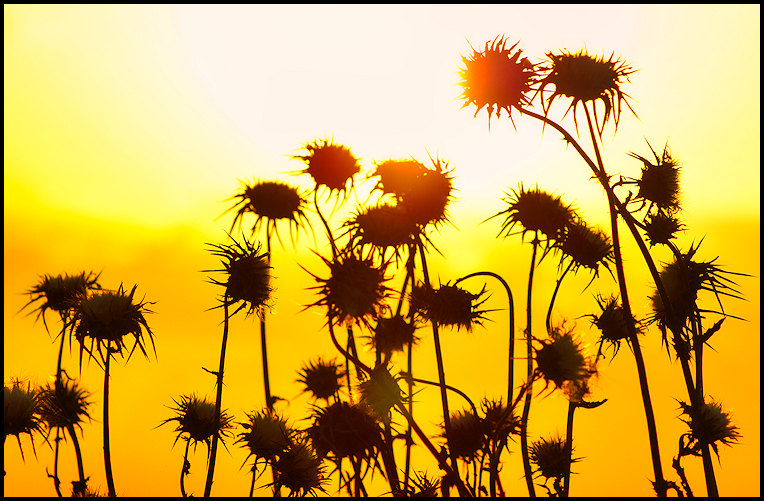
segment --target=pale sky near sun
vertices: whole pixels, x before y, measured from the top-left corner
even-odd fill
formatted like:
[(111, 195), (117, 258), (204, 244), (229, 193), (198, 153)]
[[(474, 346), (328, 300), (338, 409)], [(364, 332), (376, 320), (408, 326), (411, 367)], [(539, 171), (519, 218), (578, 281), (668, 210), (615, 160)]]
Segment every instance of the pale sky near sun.
[[(218, 219), (242, 181), (277, 180), (310, 189), (310, 176), (293, 174), (305, 166), (293, 158), (309, 140), (328, 137), (351, 148), (367, 173), (375, 161), (413, 156), (427, 165), (429, 154), (449, 162), (457, 192), (450, 212), (453, 222), (436, 236), (442, 259), (433, 254), (433, 269), (444, 271), (443, 282), (489, 265), (513, 278), (523, 299), (529, 254), (518, 237), (511, 241), (495, 240), (499, 222), (478, 224), (503, 208), (501, 198), (521, 183), (563, 195), (593, 224), (608, 226), (603, 194), (583, 162), (550, 130), (528, 116), (493, 117), (489, 132), (487, 112), (463, 107), (458, 82), (462, 59), (502, 34), (535, 63), (548, 51), (567, 50), (621, 58), (637, 70), (622, 87), (638, 119), (625, 106), (616, 135), (609, 124), (602, 138), (608, 171), (637, 177), (641, 165), (626, 153), (651, 157), (648, 141), (659, 153), (666, 144), (680, 161), (686, 246), (703, 238), (703, 258), (755, 276), (739, 281), (747, 301), (724, 303), (748, 322), (729, 323), (708, 363), (709, 387), (730, 406), (746, 441), (720, 451), (719, 483), (723, 495), (760, 495), (759, 467), (760, 73), (760, 6), (752, 5), (4, 5), (4, 381), (20, 376), (41, 384), (55, 366), (55, 346), (34, 317), (17, 314), (41, 274), (101, 270), (107, 286), (139, 284), (139, 293), (157, 302), (153, 319), (160, 361), (135, 358), (113, 375), (114, 454), (117, 488), (124, 495), (176, 495), (182, 455), (170, 428), (152, 429), (168, 416), (172, 398), (191, 391), (212, 394), (211, 377), (199, 369), (217, 364), (220, 328), (214, 288), (201, 271), (219, 266), (204, 248), (204, 242), (219, 241), (230, 227), (231, 215)], [(650, 465), (632, 358), (625, 351), (601, 374), (601, 386), (611, 408), (580, 413), (581, 463), (570, 493), (605, 495), (621, 475), (628, 494), (649, 495)], [(272, 320), (273, 343), (273, 381), (285, 381), (283, 391), (301, 410), (307, 401), (294, 383), (296, 370), (319, 349), (332, 356), (328, 343), (299, 335), (318, 336), (324, 319), (319, 311), (299, 312), (314, 299), (309, 276), (295, 263), (323, 272), (311, 236), (301, 235), (297, 252), (286, 242), (274, 256), (280, 294)], [(444, 343), (454, 365), (451, 378), (481, 399), (485, 379), (502, 379), (501, 349), (481, 360), (487, 345), (504, 343), (506, 323), (502, 312), (483, 332), (453, 335)], [(227, 402), (240, 420), (262, 402), (255, 321), (242, 319), (234, 324), (248, 344), (231, 354)], [(4, 495), (54, 495), (44, 470), (52, 464), (50, 449), (38, 440), (36, 463), (26, 436), (24, 464), (14, 439), (6, 442)], [(684, 398), (682, 385), (661, 388), (663, 378), (680, 379), (655, 338), (651, 351), (657, 407), (664, 422), (664, 469), (669, 475), (681, 424), (675, 398)], [(229, 445), (230, 456), (223, 451), (215, 494), (244, 495), (250, 484), (240, 447)], [(86, 468), (104, 490), (99, 404), (87, 430)], [(586, 312), (573, 311), (589, 278), (572, 278), (557, 307), (573, 317)], [(615, 440), (596, 433), (604, 427), (618, 429), (630, 415), (638, 416), (620, 453)], [(649, 279), (628, 249), (640, 306), (646, 309)], [(82, 370), (83, 379), (100, 402), (102, 374), (94, 364)], [(201, 450), (193, 462), (192, 491), (200, 495), (204, 469)], [(518, 454), (509, 459), (507, 484), (522, 489)], [(554, 285), (557, 268), (546, 262), (536, 280)], [(65, 479), (73, 479), (71, 447), (66, 446)], [(695, 463), (689, 470), (702, 493), (701, 468)], [(550, 112), (559, 120), (568, 103), (560, 101)], [(491, 299), (494, 308), (504, 308), (499, 289)], [(559, 406), (561, 402), (550, 396), (538, 406)], [(561, 123), (575, 131), (571, 113)], [(433, 427), (440, 418), (434, 412), (425, 423)], [(481, 367), (484, 378), (468, 368)], [(69, 361), (75, 373), (76, 352)]]

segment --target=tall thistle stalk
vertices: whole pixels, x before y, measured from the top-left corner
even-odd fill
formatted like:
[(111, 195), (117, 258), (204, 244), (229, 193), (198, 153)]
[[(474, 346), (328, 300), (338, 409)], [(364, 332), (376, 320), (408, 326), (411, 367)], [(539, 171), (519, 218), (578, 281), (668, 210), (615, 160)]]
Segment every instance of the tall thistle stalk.
[(537, 230), (532, 241), (532, 254), (528, 282), (526, 304), (527, 309), (525, 334), (526, 336), (526, 345), (527, 367), (526, 382), (527, 388), (525, 396), (521, 421), (521, 447), (525, 479), (530, 498), (536, 496), (530, 464), (530, 458), (527, 435), (527, 431), (531, 405), (533, 384), (533, 363), (534, 359), (533, 355), (532, 336), (532, 291), (533, 279), (536, 261), (536, 255), (539, 242)]
[[(216, 393), (213, 417), (221, 416), (223, 380), (226, 350), (229, 330), (228, 300), (227, 295), (224, 295), (223, 300), (224, 315), (223, 332), (218, 370), (214, 373), (216, 376)], [(204, 492), (204, 497), (210, 497), (213, 482), (219, 436), (217, 429), (211, 438), (211, 444), (209, 452), (209, 457), (207, 474)]]

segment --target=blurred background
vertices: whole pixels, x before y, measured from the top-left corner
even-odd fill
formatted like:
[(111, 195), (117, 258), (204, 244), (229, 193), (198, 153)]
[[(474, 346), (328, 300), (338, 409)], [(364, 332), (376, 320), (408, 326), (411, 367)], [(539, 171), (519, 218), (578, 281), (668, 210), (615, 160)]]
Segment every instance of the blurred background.
[[(444, 283), (481, 269), (501, 274), (511, 285), (519, 320), (524, 316), (530, 246), (518, 237), (497, 238), (502, 219), (481, 222), (507, 207), (500, 199), (521, 182), (562, 196), (591, 223), (609, 229), (606, 199), (584, 163), (553, 131), (530, 117), (492, 118), (490, 132), (485, 111), (474, 117), (474, 106), (461, 109), (459, 74), (463, 58), (503, 34), (535, 63), (549, 51), (586, 49), (590, 54), (621, 57), (637, 70), (623, 88), (639, 118), (625, 110), (615, 136), (610, 124), (604, 134), (607, 171), (637, 177), (642, 164), (626, 154), (632, 151), (650, 159), (649, 142), (659, 153), (666, 143), (681, 164), (683, 250), (703, 240), (696, 257), (751, 276), (737, 280), (745, 300), (726, 300), (724, 310), (745, 320), (727, 320), (706, 355), (706, 391), (730, 410), (743, 438), (733, 447), (721, 447), (715, 466), (721, 495), (760, 496), (760, 5), (632, 6), (365, 5), (105, 6), (4, 5), (4, 383), (16, 377), (38, 386), (54, 379), (57, 345), (40, 322), (20, 311), (41, 275), (96, 271), (107, 289), (138, 284), (137, 296), (156, 303), (147, 319), (156, 336), (157, 360), (137, 356), (113, 365), (111, 402), (112, 458), (117, 493), (129, 496), (177, 496), (183, 452), (170, 426), (156, 427), (173, 414), (173, 399), (194, 392), (214, 398), (214, 378), (201, 368), (217, 369), (223, 314), (216, 308), (221, 288), (210, 283), (208, 270), (220, 267), (204, 243), (224, 243), (233, 215), (220, 218), (244, 180), (277, 180), (307, 189), (313, 185), (309, 175), (291, 175), (305, 164), (290, 157), (315, 138), (332, 138), (362, 159), (358, 201), (375, 181), (360, 182), (378, 160), (413, 156), (428, 165), (428, 154), (450, 162), (457, 191), (449, 210), (452, 223), (429, 235), (442, 254), (430, 253), (431, 274)], [(633, 356), (624, 347), (614, 360), (602, 360), (594, 398), (609, 400), (601, 408), (576, 413), (574, 472), (570, 495), (651, 495), (652, 468)], [(312, 251), (329, 252), (319, 221), (312, 215), (317, 238), (302, 232), (292, 247), (286, 226), (279, 229), (285, 246), (274, 245), (275, 307), (267, 319), (272, 392), (287, 400), (279, 407), (295, 426), (308, 426), (310, 401), (296, 382), (298, 370), (311, 359), (336, 357), (324, 325), (324, 310), (303, 307), (315, 301), (314, 280), (303, 268), (326, 277), (326, 267)], [(505, 294), (497, 283), (474, 278), (463, 284), (475, 293), (487, 283), (490, 321), (470, 332), (446, 332), (442, 335), (447, 381), (477, 400), (501, 396), (505, 390), (507, 321)], [(642, 339), (666, 477), (676, 479), (671, 465), (679, 435), (686, 430), (677, 400), (687, 400), (680, 369), (661, 348), (659, 332), (654, 328)], [(258, 323), (242, 316), (231, 323), (223, 403), (238, 423), (264, 405)], [(4, 446), (4, 496), (53, 496), (51, 447), (35, 438), (36, 459), (25, 435), (23, 460), (14, 436)], [(589, 275), (567, 277), (555, 307), (555, 318), (569, 318), (595, 354), (597, 334), (582, 315), (596, 312), (595, 292), (614, 293), (618, 287), (606, 271), (588, 289)], [(82, 442), (89, 484), (105, 493), (101, 429), (103, 374), (96, 364), (83, 362), (80, 378), (95, 400)], [(244, 449), (230, 443), (218, 453), (213, 495), (246, 496), (251, 479)], [(530, 440), (564, 431), (567, 401), (554, 392), (534, 401), (529, 429)], [(631, 239), (622, 238), (635, 315), (648, 315), (651, 279)], [(545, 311), (559, 271), (553, 258), (539, 265), (534, 282), (534, 311)], [(433, 435), (441, 421), (438, 388), (422, 388), (418, 421)], [(525, 492), (518, 443), (501, 473), (506, 492), (513, 496)], [(419, 377), (437, 380), (432, 343), (422, 330), (415, 358)], [(205, 447), (193, 454), (186, 490), (201, 496), (205, 478)], [(69, 443), (62, 450), (60, 476), (66, 493), (77, 472)], [(705, 494), (700, 458), (683, 460), (695, 494)], [(437, 475), (437, 466), (423, 447), (416, 448), (418, 468)], [(64, 368), (77, 374), (77, 349), (65, 352)], [(550, 115), (560, 119), (567, 104), (559, 103)], [(48, 324), (53, 336), (60, 327), (50, 314)], [(336, 228), (344, 218), (340, 210), (330, 220)], [(575, 131), (570, 113), (561, 123)], [(344, 210), (356, 210), (353, 196)], [(714, 297), (701, 297), (711, 309)]]

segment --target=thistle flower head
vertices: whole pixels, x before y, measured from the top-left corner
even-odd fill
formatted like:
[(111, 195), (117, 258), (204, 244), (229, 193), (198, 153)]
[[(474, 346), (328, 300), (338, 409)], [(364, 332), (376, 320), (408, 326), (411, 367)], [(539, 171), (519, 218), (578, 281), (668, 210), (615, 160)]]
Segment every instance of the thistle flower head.
[(328, 407), (317, 409), (314, 418), (314, 424), (308, 429), (308, 434), (319, 457), (323, 458), (331, 452), (336, 459), (347, 458), (352, 458), (356, 460), (368, 460), (375, 456), (382, 442), (382, 435), (381, 430), (375, 419), (369, 414), (364, 406), (342, 402), (336, 402)]
[(652, 247), (659, 244), (668, 245), (670, 241), (676, 237), (676, 233), (684, 227), (674, 215), (665, 213), (664, 211), (659, 211), (653, 214), (649, 213), (645, 216), (644, 227), (647, 238)]
[(222, 408), (220, 414), (216, 416), (214, 403), (192, 394), (180, 396), (180, 401), (173, 399), (176, 407), (172, 408), (178, 415), (164, 420), (159, 426), (174, 421), (178, 423), (175, 430), (177, 434), (175, 442), (181, 438), (192, 441), (195, 449), (199, 442), (204, 442), (210, 449), (213, 436), (217, 435), (220, 440), (231, 435), (230, 431), (233, 427), (232, 418)]
[(92, 419), (88, 412), (88, 408), (92, 403), (89, 399), (91, 393), (79, 387), (77, 380), (69, 379), (56, 384), (47, 384), (41, 391), (39, 396), (40, 404), (40, 416), (50, 430), (54, 428), (67, 428), (71, 426), (80, 427), (85, 418)]
[(571, 206), (563, 203), (560, 196), (554, 196), (536, 187), (530, 190), (525, 190), (521, 182), (518, 190), (512, 190), (504, 200), (508, 205), (507, 209), (492, 216), (506, 215), (499, 234), (506, 237), (510, 236), (515, 225), (521, 224), (523, 238), (528, 231), (534, 233), (539, 232), (545, 236), (549, 242), (561, 239), (564, 235), (566, 230), (573, 222), (575, 218), (575, 213)]
[[(450, 428), (448, 438), (448, 443), (452, 452), (456, 457), (461, 458), (468, 462), (476, 458), (477, 453), (483, 448), (483, 427), (479, 417), (469, 410), (453, 412), (450, 416)], [(446, 433), (444, 428), (441, 436), (445, 437)]]
[(475, 117), (485, 106), (488, 112), (489, 124), (495, 110), (498, 119), (503, 108), (513, 123), (511, 112), (513, 108), (522, 113), (522, 106), (529, 104), (530, 100), (527, 95), (537, 80), (537, 74), (534, 67), (527, 58), (521, 58), (522, 50), (515, 50), (519, 42), (507, 48), (507, 40), (502, 36), (498, 36), (491, 42), (486, 42), (483, 52), (472, 49), (472, 56), (462, 58), (465, 68), (460, 70), (460, 85), (464, 88), (461, 96), (465, 101), (463, 108), (471, 104), (477, 106)]
[(21, 434), (29, 434), (34, 452), (34, 445), (33, 434), (37, 433), (42, 434), (44, 430), (44, 422), (40, 416), (41, 405), (39, 392), (28, 383), (26, 389), (20, 380), (12, 380), (10, 386), (4, 386), (4, 417), (3, 421), (4, 431), (4, 440), (10, 435), (16, 436), (23, 459), (24, 455), (21, 443)]
[(359, 388), (361, 395), (361, 404), (365, 406), (373, 417), (378, 420), (386, 422), (390, 422), (390, 411), (397, 404), (402, 403), (403, 398), (403, 394), (398, 383), (398, 378), (394, 377), (387, 366), (383, 365), (379, 365), (372, 370), (369, 378), (360, 383)]
[(319, 290), (320, 299), (309, 306), (326, 306), (329, 320), (339, 324), (353, 322), (369, 326), (369, 320), (380, 315), (385, 308), (384, 301), (389, 294), (390, 289), (384, 285), (387, 280), (385, 273), (388, 263), (376, 265), (371, 257), (363, 258), (360, 253), (352, 251), (330, 260), (321, 257), (330, 270), (330, 276), (324, 279), (310, 273), (320, 284), (313, 288)]
[(416, 338), (414, 334), (416, 327), (413, 323), (408, 322), (402, 315), (395, 315), (391, 317), (379, 317), (372, 338), (372, 343), (375, 350), (388, 358), (394, 352), (401, 352), (411, 343), (416, 342)]
[(630, 156), (639, 160), (643, 163), (640, 179), (635, 181), (639, 188), (635, 200), (650, 204), (649, 208), (655, 206), (671, 214), (680, 209), (679, 175), (680, 167), (678, 161), (672, 157), (666, 144), (660, 158), (648, 143), (655, 160), (654, 164), (649, 160), (633, 152), (629, 153)]
[(436, 478), (430, 478), (426, 472), (421, 472), (415, 471), (411, 480), (414, 490), (410, 493), (410, 497), (421, 497), (432, 498), (436, 497), (440, 487), (440, 479)]
[[(546, 55), (549, 65), (540, 69), (547, 74), (542, 78), (539, 90), (546, 115), (555, 99), (561, 96), (571, 98), (571, 102), (565, 114), (572, 109), (577, 129), (576, 110), (578, 104), (592, 103), (596, 127), (601, 137), (605, 126), (612, 115), (616, 129), (620, 118), (622, 101), (634, 113), (627, 100), (629, 96), (621, 90), (621, 86), (634, 71), (627, 63), (619, 59), (614, 59), (614, 53), (606, 60), (602, 57), (592, 56), (584, 50), (574, 53), (564, 50), (556, 54), (549, 51)], [(601, 101), (604, 106), (604, 112), (601, 121), (598, 117), (596, 102)], [(554, 85), (554, 92), (547, 98), (543, 99), (543, 92), (548, 85)]]
[(38, 283), (26, 292), (30, 295), (30, 301), (23, 307), (25, 308), (39, 301), (44, 301), (32, 311), (38, 311), (37, 319), (42, 317), (46, 328), (45, 312), (50, 309), (59, 313), (63, 318), (68, 316), (80, 299), (90, 290), (99, 289), (98, 279), (100, 275), (92, 272), (81, 272), (72, 276), (68, 274), (60, 275), (43, 275)]
[[(588, 315), (591, 319), (592, 324), (596, 326), (601, 332), (599, 342), (598, 358), (602, 353), (604, 343), (609, 343), (614, 349), (613, 358), (618, 353), (621, 341), (629, 342), (632, 330), (639, 333), (639, 327), (633, 318), (630, 319), (622, 305), (615, 296), (605, 297), (597, 295), (596, 298), (597, 303), (601, 311), (600, 315), (594, 314)], [(634, 325), (629, 326), (630, 323)]]
[(274, 464), (275, 472), (274, 486), (278, 489), (283, 488), (289, 489), (289, 496), (303, 497), (309, 494), (314, 495), (316, 490), (324, 491), (322, 486), (327, 481), (324, 477), (324, 469), (321, 465), (321, 460), (307, 443), (292, 441), (285, 451), (280, 454)]
[(409, 247), (419, 241), (421, 231), (404, 206), (383, 203), (375, 206), (360, 209), (345, 225), (350, 236), (349, 247), (358, 247), (362, 249), (364, 245), (369, 245), (378, 252), (383, 261), (387, 250), (391, 248), (397, 258), (401, 249)]
[(211, 249), (212, 254), (221, 258), (223, 265), (223, 270), (205, 270), (224, 272), (228, 277), (223, 281), (210, 279), (211, 283), (225, 287), (225, 293), (222, 300), (223, 305), (230, 306), (242, 302), (230, 316), (247, 307), (247, 316), (257, 312), (258, 317), (262, 318), (272, 293), (270, 267), (267, 254), (261, 252), (261, 246), (242, 235), (242, 243), (238, 242), (229, 234), (232, 243), (228, 245), (222, 244), (207, 244)]
[(488, 298), (481, 299), (486, 290), (484, 286), (478, 294), (473, 294), (455, 285), (451, 285), (447, 283), (435, 289), (426, 284), (414, 286), (410, 294), (411, 308), (423, 319), (434, 323), (440, 326), (451, 326), (471, 331), (474, 325), (482, 325), (482, 321), (486, 319), (484, 315), (488, 311), (478, 309)]
[(538, 374), (545, 379), (547, 385), (552, 381), (557, 388), (564, 388), (566, 384), (573, 384), (589, 377), (593, 373), (583, 351), (580, 342), (575, 336), (572, 329), (565, 330), (564, 325), (551, 327), (550, 340), (541, 340), (541, 347), (535, 351), (535, 356)]
[(493, 400), (485, 399), (481, 402), (481, 409), (483, 413), (483, 417), (481, 421), (482, 428), (485, 439), (489, 442), (500, 444), (506, 441), (510, 435), (517, 434), (520, 428), (520, 421), (516, 415), (513, 408), (508, 406), (503, 403), (501, 398)]
[(317, 189), (324, 185), (331, 193), (335, 192), (347, 194), (348, 190), (353, 188), (353, 176), (360, 171), (359, 161), (347, 146), (335, 144), (333, 140), (324, 139), (306, 143), (304, 147), (307, 151), (307, 155), (296, 155), (292, 158), (303, 160), (308, 166), (300, 173), (307, 173), (314, 179)]
[(382, 191), (382, 193), (393, 195), (399, 199), (416, 183), (417, 179), (425, 173), (427, 169), (422, 163), (414, 159), (389, 159), (376, 164), (376, 168), (372, 175), (380, 177), (373, 189)]
[(269, 410), (255, 412), (251, 414), (246, 414), (248, 421), (240, 424), (245, 430), (239, 436), (237, 443), (241, 442), (242, 446), (249, 449), (249, 456), (255, 456), (256, 463), (259, 459), (270, 460), (286, 451), (290, 445), (295, 432), (289, 427), (285, 419)]
[(340, 366), (334, 361), (325, 362), (319, 357), (315, 362), (311, 362), (302, 368), (298, 382), (301, 382), (305, 387), (304, 391), (311, 393), (313, 398), (326, 400), (328, 402), (329, 398), (337, 394), (342, 384), (342, 379), (345, 375)]
[(409, 187), (402, 192), (399, 203), (415, 223), (421, 226), (431, 225), (435, 226), (448, 221), (447, 205), (452, 201), (453, 186), (451, 172), (448, 168), (448, 162), (442, 161), (438, 158), (429, 157), (433, 164), (433, 168), (424, 168)]
[(299, 189), (281, 182), (271, 181), (256, 181), (251, 184), (243, 183), (243, 189), (232, 198), (237, 200), (235, 204), (225, 212), (236, 209), (236, 213), (230, 231), (232, 232), (238, 221), (240, 227), (245, 214), (252, 213), (256, 218), (252, 228), (252, 234), (257, 233), (265, 221), (267, 236), (275, 233), (279, 240), (277, 225), (278, 221), (288, 221), (290, 236), (305, 225), (311, 226), (305, 213), (306, 201), (304, 196)]
[[(143, 300), (137, 302), (134, 297), (138, 285), (134, 285), (128, 294), (121, 283), (117, 291), (98, 291), (82, 297), (75, 307), (69, 324), (80, 344), (80, 361), (84, 350), (92, 357), (95, 350), (99, 353), (101, 360), (105, 362), (108, 352), (121, 355), (126, 345), (125, 337), (132, 334), (134, 341), (128, 357), (128, 361), (137, 347), (148, 358), (145, 348), (144, 331), (147, 333), (156, 357), (152, 332), (143, 314), (152, 312), (146, 308), (146, 304), (154, 304)], [(90, 341), (90, 347), (85, 346), (86, 341)], [(106, 354), (103, 348), (107, 348)]]
[(609, 263), (614, 263), (614, 257), (613, 248), (609, 238), (604, 231), (590, 227), (583, 220), (577, 220), (569, 224), (562, 238), (553, 244), (562, 253), (561, 266), (568, 260), (571, 264), (571, 269), (574, 273), (582, 267), (590, 269), (593, 273), (592, 280), (598, 276), (599, 267), (603, 266), (610, 271)]
[(579, 461), (579, 459), (573, 459), (566, 449), (565, 440), (558, 436), (552, 436), (548, 438), (543, 438), (537, 441), (533, 442), (530, 448), (530, 460), (535, 465), (535, 469), (538, 474), (546, 479), (557, 479), (565, 477), (571, 469), (572, 463)]
[(737, 427), (732, 424), (730, 413), (724, 411), (721, 403), (710, 398), (709, 401), (702, 404), (697, 409), (687, 403), (679, 402), (687, 418), (684, 422), (691, 428), (688, 437), (690, 439), (689, 448), (690, 453), (698, 455), (705, 446), (711, 446), (718, 456), (717, 442), (729, 446), (733, 445), (741, 437)]

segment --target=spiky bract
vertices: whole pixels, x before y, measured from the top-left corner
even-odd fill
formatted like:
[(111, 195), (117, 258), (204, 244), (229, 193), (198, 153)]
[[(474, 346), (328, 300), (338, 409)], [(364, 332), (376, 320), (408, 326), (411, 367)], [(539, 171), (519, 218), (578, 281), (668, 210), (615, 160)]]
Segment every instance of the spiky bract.
[(403, 394), (398, 383), (397, 378), (392, 375), (388, 367), (384, 365), (379, 365), (373, 369), (368, 379), (360, 383), (359, 388), (361, 395), (361, 404), (367, 407), (370, 413), (375, 419), (389, 423), (391, 410), (395, 405), (403, 403)]
[(597, 295), (596, 298), (597, 303), (601, 311), (599, 315), (594, 314), (588, 315), (591, 319), (592, 324), (596, 326), (601, 332), (599, 342), (598, 358), (602, 353), (604, 343), (609, 343), (614, 349), (613, 357), (618, 353), (621, 341), (629, 341), (632, 332), (639, 332), (639, 327), (634, 319), (630, 318), (623, 306), (615, 296), (606, 297)]
[(511, 191), (504, 200), (508, 205), (507, 209), (492, 216), (506, 215), (499, 234), (507, 237), (513, 234), (512, 230), (518, 223), (522, 228), (522, 236), (529, 232), (535, 233), (539, 232), (546, 237), (548, 242), (557, 240), (563, 237), (568, 226), (574, 221), (575, 213), (571, 206), (563, 203), (561, 197), (552, 195), (545, 191), (540, 190), (537, 186), (529, 190), (525, 190), (521, 182), (519, 189)]
[(218, 439), (222, 441), (224, 437), (230, 437), (230, 431), (233, 427), (232, 418), (225, 410), (221, 410), (220, 414), (216, 416), (214, 403), (199, 397), (194, 394), (181, 396), (179, 401), (172, 399), (177, 407), (172, 408), (178, 415), (164, 420), (159, 426), (174, 421), (178, 422), (175, 431), (177, 435), (174, 443), (181, 438), (192, 441), (195, 449), (199, 442), (204, 442), (210, 449), (213, 436), (217, 435)]
[(50, 309), (59, 313), (62, 317), (68, 315), (78, 302), (88, 291), (101, 288), (98, 282), (99, 274), (84, 271), (77, 274), (51, 275), (47, 274), (41, 277), (40, 281), (26, 293), (32, 297), (24, 308), (38, 301), (45, 301), (34, 309), (38, 312), (37, 318), (42, 317), (46, 328), (45, 312)]
[(242, 446), (249, 449), (249, 456), (255, 456), (256, 463), (259, 459), (272, 460), (278, 455), (284, 454), (292, 441), (292, 436), (295, 432), (290, 428), (284, 418), (269, 410), (264, 410), (246, 414), (248, 421), (239, 424), (246, 430), (239, 435), (237, 443), (241, 442)]
[(571, 270), (575, 272), (582, 267), (590, 269), (593, 273), (593, 278), (598, 276), (600, 265), (610, 270), (609, 264), (614, 262), (614, 256), (613, 247), (607, 234), (602, 230), (590, 227), (583, 220), (577, 220), (569, 224), (561, 240), (556, 241), (554, 245), (562, 253), (561, 266), (568, 260), (572, 265)]
[(639, 160), (643, 163), (640, 179), (635, 181), (639, 188), (635, 200), (649, 204), (649, 209), (655, 206), (659, 209), (671, 214), (680, 209), (679, 175), (680, 171), (679, 162), (671, 156), (668, 145), (664, 146), (663, 154), (659, 157), (648, 143), (655, 159), (655, 163), (633, 152), (629, 153), (630, 156)]
[(303, 367), (299, 373), (300, 377), (297, 381), (302, 383), (305, 387), (304, 391), (310, 393), (313, 398), (326, 400), (328, 402), (329, 398), (337, 394), (342, 384), (342, 379), (345, 375), (339, 364), (333, 361), (325, 362), (320, 357), (315, 361), (310, 363)]
[(488, 297), (481, 299), (486, 290), (484, 286), (478, 294), (473, 294), (455, 285), (447, 284), (434, 289), (430, 286), (422, 284), (414, 286), (410, 294), (411, 307), (417, 314), (421, 318), (441, 326), (450, 326), (471, 331), (474, 325), (482, 325), (487, 310), (478, 309)]
[[(448, 444), (453, 454), (457, 457), (469, 462), (476, 458), (477, 453), (482, 449), (484, 443), (483, 438), (483, 426), (479, 417), (469, 410), (453, 412), (450, 417), (450, 429), (448, 435)], [(445, 429), (441, 436), (446, 436)]]
[(313, 495), (317, 491), (324, 491), (322, 485), (327, 481), (324, 477), (324, 469), (321, 465), (321, 460), (306, 442), (292, 442), (285, 451), (280, 454), (274, 464), (275, 472), (274, 486), (277, 492), (281, 487), (289, 489), (289, 496), (304, 497), (309, 494)]
[(345, 402), (336, 402), (328, 407), (316, 409), (313, 425), (307, 430), (319, 458), (325, 457), (330, 453), (336, 458), (352, 458), (356, 460), (367, 460), (375, 456), (382, 442), (382, 432), (376, 421), (365, 408), (359, 405)]
[(88, 412), (88, 408), (92, 403), (89, 399), (90, 393), (79, 386), (75, 379), (61, 380), (60, 384), (47, 384), (40, 392), (40, 417), (47, 425), (48, 429), (59, 428), (68, 428), (72, 426), (80, 427), (85, 418), (92, 419)]
[(535, 351), (535, 355), (538, 374), (545, 379), (546, 383), (553, 382), (557, 388), (564, 388), (565, 384), (570, 382), (574, 383), (590, 376), (592, 371), (581, 346), (572, 329), (566, 329), (562, 326), (552, 326), (550, 333), (550, 339), (540, 341), (541, 347)]
[(16, 436), (23, 461), (24, 455), (20, 438), (22, 434), (29, 434), (34, 451), (33, 433), (43, 434), (44, 430), (44, 422), (40, 416), (41, 405), (39, 393), (29, 382), (25, 388), (21, 380), (12, 380), (10, 386), (4, 386), (4, 417), (3, 421), (4, 433), (4, 440), (10, 435)]
[(552, 436), (548, 438), (543, 438), (532, 443), (530, 449), (530, 460), (535, 465), (537, 473), (547, 479), (560, 479), (566, 476), (570, 471), (572, 463), (578, 461), (578, 459), (572, 459), (570, 454), (566, 449), (566, 444), (564, 439), (558, 436)]
[(372, 344), (378, 352), (388, 357), (394, 352), (401, 352), (411, 343), (416, 342), (416, 338), (414, 334), (416, 327), (413, 323), (408, 322), (402, 315), (396, 315), (391, 317), (380, 317), (374, 330), (374, 334), (372, 338)]
[(304, 148), (308, 153), (304, 155), (296, 155), (292, 157), (304, 160), (308, 167), (300, 172), (309, 174), (314, 179), (317, 189), (324, 185), (331, 193), (335, 192), (347, 194), (348, 190), (353, 188), (353, 176), (360, 171), (359, 161), (347, 146), (335, 144), (333, 140), (325, 139), (306, 143)]
[(696, 455), (701, 455), (701, 450), (707, 446), (711, 446), (718, 457), (717, 442), (729, 446), (737, 442), (740, 437), (737, 427), (732, 424), (730, 413), (724, 411), (721, 402), (710, 399), (697, 408), (680, 401), (683, 412), (687, 417), (684, 421), (691, 428), (688, 433), (689, 443), (687, 447), (687, 452)]

